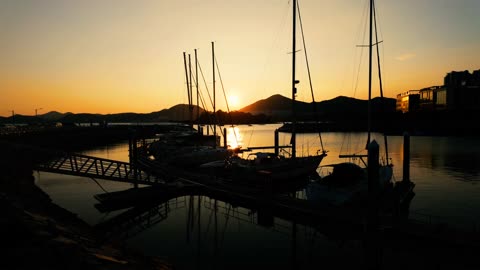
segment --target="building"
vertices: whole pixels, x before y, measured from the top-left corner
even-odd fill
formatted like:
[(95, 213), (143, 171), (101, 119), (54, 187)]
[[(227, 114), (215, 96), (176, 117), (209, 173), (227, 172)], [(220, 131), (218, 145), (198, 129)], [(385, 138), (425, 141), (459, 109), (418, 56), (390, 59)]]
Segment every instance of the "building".
[(406, 112), (411, 112), (420, 110), (425, 111), (443, 110), (446, 109), (450, 111), (480, 111), (480, 70), (476, 70), (471, 73), (468, 71), (452, 71), (445, 76), (443, 86), (435, 86), (424, 88), (420, 90), (410, 90), (397, 95), (396, 108), (397, 111)]
[(439, 110), (446, 108), (446, 88), (443, 86), (434, 86), (425, 88), (419, 90), (420, 99), (419, 103), (419, 109), (424, 111)]
[(419, 109), (420, 101), (420, 97), (419, 90), (411, 90), (404, 92), (397, 95), (396, 102), (396, 110), (404, 113), (407, 112), (416, 111)]
[(444, 84), (446, 89), (447, 101), (447, 109), (451, 111), (480, 111), (480, 70), (475, 70), (472, 74), (466, 71), (459, 72), (453, 71), (447, 74), (444, 79)]

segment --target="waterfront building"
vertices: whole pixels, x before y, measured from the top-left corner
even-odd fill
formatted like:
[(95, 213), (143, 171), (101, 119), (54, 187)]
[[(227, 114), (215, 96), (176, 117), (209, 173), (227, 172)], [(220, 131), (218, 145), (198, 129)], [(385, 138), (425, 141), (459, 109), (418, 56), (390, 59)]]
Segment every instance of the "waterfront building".
[(467, 71), (458, 72), (454, 71), (447, 74), (444, 79), (444, 83), (447, 93), (447, 109), (451, 111), (480, 111), (480, 70), (475, 70), (472, 74)]
[(404, 113), (407, 112), (416, 111), (419, 109), (420, 101), (420, 97), (419, 90), (411, 90), (404, 92), (397, 95), (396, 102), (396, 110)]
[(432, 86), (419, 90), (420, 99), (419, 103), (419, 109), (426, 111), (437, 110), (441, 110), (446, 108), (446, 88), (443, 86)]
[(413, 112), (421, 110), (426, 111), (446, 110), (453, 111), (480, 111), (480, 69), (472, 72), (466, 71), (453, 71), (447, 74), (444, 78), (444, 85), (427, 87), (420, 90), (410, 90), (397, 95), (396, 106), (396, 110), (404, 113), (409, 112)]

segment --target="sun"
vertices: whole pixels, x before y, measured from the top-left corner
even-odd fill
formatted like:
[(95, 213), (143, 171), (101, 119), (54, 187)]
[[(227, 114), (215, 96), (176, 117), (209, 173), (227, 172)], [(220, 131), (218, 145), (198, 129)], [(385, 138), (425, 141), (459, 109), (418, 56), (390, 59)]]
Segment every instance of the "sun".
[(237, 109), (240, 104), (239, 99), (237, 95), (229, 95), (228, 98), (228, 102), (229, 106), (232, 110)]

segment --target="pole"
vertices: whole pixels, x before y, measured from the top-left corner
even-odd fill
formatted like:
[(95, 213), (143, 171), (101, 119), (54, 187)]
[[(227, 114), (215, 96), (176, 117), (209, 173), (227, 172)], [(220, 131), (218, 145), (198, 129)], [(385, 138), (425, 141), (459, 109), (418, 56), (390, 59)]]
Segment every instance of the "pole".
[(379, 183), (379, 145), (374, 139), (368, 146), (368, 198), (367, 231), (367, 262), (369, 266), (369, 269), (379, 269), (380, 253), (378, 229), (379, 225), (378, 207)]
[(227, 143), (227, 130), (225, 127), (223, 131), (224, 137), (223, 136), (224, 140), (224, 148), (226, 149), (228, 148)]
[(212, 48), (212, 58), (213, 76), (213, 105), (214, 123), (213, 133), (214, 137), (214, 148), (218, 147), (217, 146), (216, 124), (217, 119), (216, 116), (216, 100), (215, 95), (216, 97), (215, 82), (215, 57), (214, 46), (214, 42), (211, 42)]
[(372, 95), (371, 97), (372, 74), (372, 70), (373, 62), (372, 64), (373, 44), (373, 12), (374, 0), (370, 0), (370, 16), (369, 37), (369, 79), (368, 94), (369, 98), (368, 103), (368, 143), (370, 143), (371, 129), (371, 123), (372, 119), (371, 118), (371, 110), (372, 108), (371, 101)]
[(189, 87), (189, 76), (187, 66), (186, 54), (187, 53), (183, 52), (184, 61), (185, 75), (186, 79), (187, 93), (188, 99), (190, 103), (190, 99), (189, 92), (190, 92)]
[(138, 169), (138, 157), (137, 140), (136, 131), (134, 131), (132, 137), (132, 141), (133, 159), (133, 163), (134, 169), (133, 167), (134, 175), (134, 188), (137, 189), (138, 187), (138, 178), (139, 174)]
[(405, 132), (404, 135), (404, 147), (403, 151), (404, 151), (403, 155), (404, 159), (403, 160), (403, 181), (405, 182), (409, 182), (410, 180), (410, 136), (408, 132)]
[(291, 157), (294, 158), (296, 157), (296, 120), (295, 107), (296, 85), (295, 73), (296, 55), (296, 5), (297, 1), (293, 0), (293, 28), (292, 33), (293, 31), (292, 38), (292, 133), (291, 137), (292, 151)]
[(193, 102), (192, 83), (192, 79), (191, 60), (191, 56), (189, 53), (188, 57), (189, 67), (189, 77), (190, 83), (188, 88), (189, 94), (188, 92), (189, 100), (189, 115), (190, 125), (193, 129)]
[(195, 68), (196, 74), (195, 72), (196, 80), (196, 88), (197, 106), (197, 115), (196, 119), (197, 123), (197, 129), (199, 134), (201, 134), (199, 119), (199, 91), (198, 74), (198, 62), (197, 53), (197, 49), (194, 49), (195, 57)]
[(277, 128), (274, 132), (274, 147), (275, 155), (279, 156), (279, 132)]

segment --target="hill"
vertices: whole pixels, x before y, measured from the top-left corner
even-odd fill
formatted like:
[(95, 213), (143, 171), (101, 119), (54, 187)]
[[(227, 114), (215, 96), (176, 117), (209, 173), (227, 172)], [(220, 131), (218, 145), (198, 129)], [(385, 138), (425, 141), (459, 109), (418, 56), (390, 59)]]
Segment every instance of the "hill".
[[(300, 101), (295, 102), (298, 119), (308, 120), (313, 118), (315, 109), (319, 117), (332, 120), (341, 116), (355, 117), (359, 115), (367, 116), (368, 107), (368, 101), (342, 96), (340, 96), (333, 99), (314, 103), (308, 103)], [(241, 112), (255, 114), (263, 114), (271, 116), (276, 119), (287, 120), (291, 115), (292, 99), (279, 95), (274, 95), (268, 98), (260, 100), (239, 110)], [(382, 105), (381, 98), (377, 97), (377, 98), (372, 99), (372, 112), (378, 112), (382, 111), (388, 113), (395, 112), (396, 100), (392, 98), (384, 98), (384, 102)]]
[[(76, 113), (61, 113), (56, 111), (52, 111), (42, 115), (38, 115), (38, 117), (33, 116), (15, 115), (15, 123), (20, 124), (31, 124), (43, 122), (81, 123), (124, 123), (147, 122), (157, 122), (180, 121), (188, 121), (190, 113), (188, 104), (178, 104), (168, 109), (164, 109), (160, 111), (148, 113), (131, 113), (133, 112), (126, 113), (108, 114)], [(12, 123), (12, 117), (0, 117), (0, 123)], [(193, 110), (193, 117), (197, 116), (197, 109), (201, 115), (204, 111), (204, 110), (194, 105)]]
[[(70, 113), (63, 113), (52, 111), (37, 117), (31, 116), (15, 115), (15, 123), (29, 124), (43, 122), (84, 123), (128, 123), (151, 122), (184, 121), (188, 121), (190, 114), (188, 104), (178, 104), (171, 108), (149, 113), (135, 113), (131, 112), (114, 114)], [(368, 101), (342, 96), (333, 99), (314, 103), (317, 114), (314, 114), (314, 104), (301, 101), (295, 101), (295, 105), (297, 110), (297, 119), (300, 121), (317, 120), (334, 121), (347, 123), (353, 121), (366, 119), (368, 106)], [(224, 112), (217, 112), (218, 119), (225, 122), (246, 123), (260, 123), (284, 121), (289, 121), (291, 117), (291, 113), (292, 99), (280, 95), (274, 95), (268, 98), (260, 100), (241, 109), (227, 116)], [(394, 113), (396, 100), (391, 98), (385, 98), (383, 106), (380, 98), (376, 98), (372, 100), (372, 112), (381, 112)], [(195, 119), (198, 111), (201, 116), (205, 111), (197, 106), (193, 106), (193, 118)], [(1, 117), (0, 123), (12, 123), (11, 117)], [(205, 123), (209, 122), (206, 116), (202, 116), (201, 121)]]

